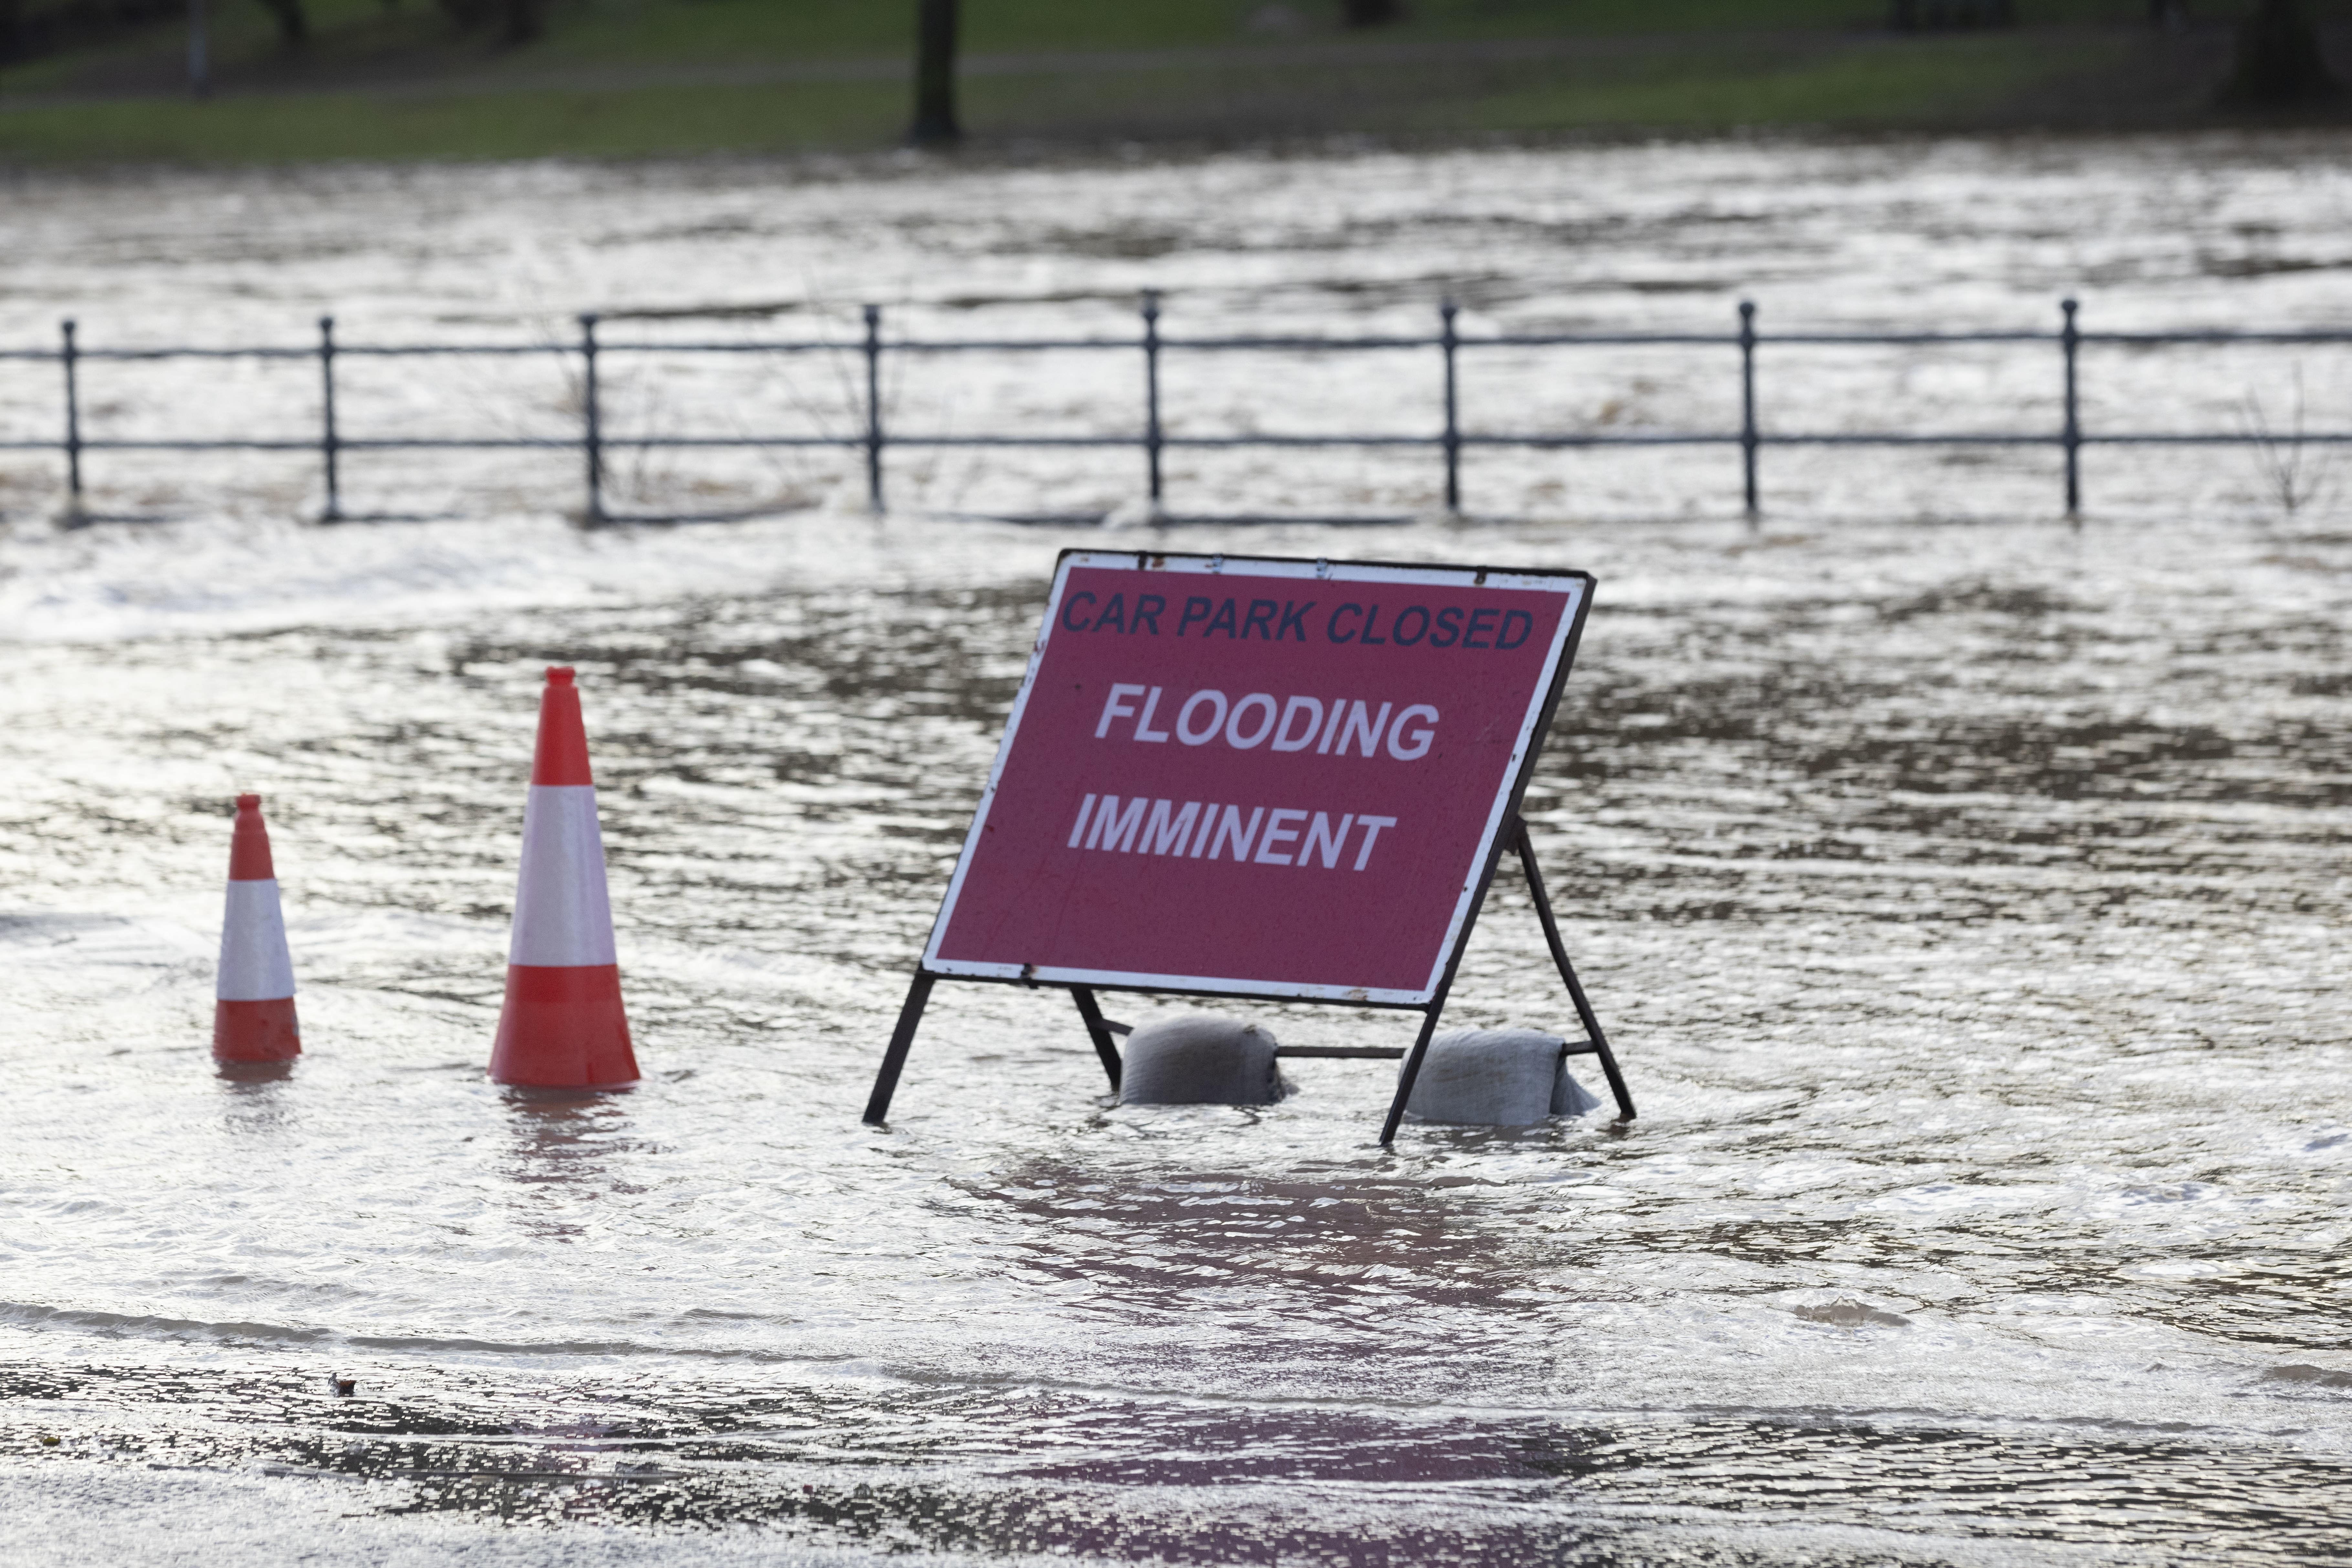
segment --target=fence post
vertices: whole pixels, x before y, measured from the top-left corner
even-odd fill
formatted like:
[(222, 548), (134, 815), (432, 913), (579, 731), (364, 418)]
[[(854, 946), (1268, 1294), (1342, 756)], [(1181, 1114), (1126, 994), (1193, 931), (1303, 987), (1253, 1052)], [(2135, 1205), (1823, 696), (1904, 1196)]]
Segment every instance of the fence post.
[(1159, 334), (1160, 296), (1157, 290), (1145, 290), (1142, 296), (1141, 308), (1146, 381), (1146, 410), (1145, 446), (1147, 458), (1149, 499), (1155, 512), (1162, 498), (1162, 443), (1159, 374), (1160, 338)]
[(62, 321), (60, 359), (64, 381), (66, 419), (64, 447), (68, 468), (69, 515), (79, 515), (83, 488), (80, 458), (82, 445), (79, 423), (76, 321), (69, 319)]
[(2079, 333), (2077, 324), (2078, 300), (2069, 297), (2062, 300), (2063, 326), (2061, 336), (2064, 368), (2064, 401), (2063, 441), (2064, 448), (2067, 521), (2079, 530), (2081, 522), (2079, 454), (2081, 443), (2077, 379)]
[(1445, 467), (1445, 505), (1449, 515), (1460, 511), (1460, 461), (1461, 441), (1458, 420), (1456, 351), (1458, 342), (1455, 327), (1457, 305), (1448, 298), (1441, 302), (1441, 344), (1444, 360), (1444, 446)]
[(1760, 442), (1757, 417), (1755, 364), (1756, 334), (1755, 326), (1756, 306), (1751, 300), (1739, 302), (1742, 397), (1741, 443), (1743, 457), (1745, 516), (1752, 531), (1760, 523), (1758, 465), (1758, 454)]
[(583, 369), (583, 396), (586, 505), (583, 521), (592, 527), (605, 521), (602, 500), (602, 440), (595, 329), (598, 317), (593, 313), (583, 313), (579, 317)]
[(325, 507), (320, 521), (328, 523), (341, 521), (338, 462), (338, 438), (335, 401), (333, 316), (319, 318), (322, 405), (321, 452), (326, 494)]
[(866, 429), (865, 442), (870, 508), (877, 515), (884, 510), (882, 453), (884, 439), (879, 395), (880, 330), (881, 308), (868, 303), (864, 309), (865, 336), (864, 348), (866, 375)]

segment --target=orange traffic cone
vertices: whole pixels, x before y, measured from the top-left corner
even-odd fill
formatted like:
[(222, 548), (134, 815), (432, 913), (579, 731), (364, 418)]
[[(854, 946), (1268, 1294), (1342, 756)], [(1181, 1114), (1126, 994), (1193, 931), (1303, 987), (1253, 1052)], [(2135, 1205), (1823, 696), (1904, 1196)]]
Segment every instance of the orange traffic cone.
[(505, 1000), (492, 1056), (489, 1077), (499, 1083), (543, 1087), (602, 1087), (633, 1082), (638, 1078), (620, 987), (598, 817), (581, 707), (572, 668), (549, 668), (542, 697), (537, 746), (526, 815)]
[(268, 837), (257, 795), (237, 795), (218, 969), (213, 1051), (216, 1060), (226, 1063), (277, 1062), (293, 1058), (300, 1053), (290, 961)]

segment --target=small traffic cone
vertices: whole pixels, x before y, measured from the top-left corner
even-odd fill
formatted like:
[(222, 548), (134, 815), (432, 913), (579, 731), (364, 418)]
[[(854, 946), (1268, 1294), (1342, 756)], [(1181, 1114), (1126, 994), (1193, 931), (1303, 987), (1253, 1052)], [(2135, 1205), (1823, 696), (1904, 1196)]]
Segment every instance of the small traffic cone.
[(638, 1078), (620, 986), (596, 804), (574, 670), (552, 666), (547, 670), (527, 810), (505, 998), (490, 1065), (490, 1078), (499, 1083), (539, 1087), (604, 1087), (633, 1082)]
[(289, 1060), (300, 1053), (290, 961), (269, 841), (258, 795), (237, 795), (217, 977), (213, 1055), (222, 1063), (260, 1063)]

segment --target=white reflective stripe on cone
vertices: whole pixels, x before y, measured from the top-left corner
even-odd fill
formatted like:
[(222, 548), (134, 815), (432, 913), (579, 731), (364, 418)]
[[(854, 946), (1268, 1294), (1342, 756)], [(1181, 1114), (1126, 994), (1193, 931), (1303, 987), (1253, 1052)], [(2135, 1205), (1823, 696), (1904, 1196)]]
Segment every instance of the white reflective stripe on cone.
[(282, 919), (278, 881), (268, 880), (231, 880), (227, 885), (215, 996), (227, 1001), (273, 1000), (293, 996), (295, 989)]
[(509, 964), (551, 967), (602, 966), (617, 963), (593, 786), (532, 785), (527, 802), (520, 871), (509, 952)]

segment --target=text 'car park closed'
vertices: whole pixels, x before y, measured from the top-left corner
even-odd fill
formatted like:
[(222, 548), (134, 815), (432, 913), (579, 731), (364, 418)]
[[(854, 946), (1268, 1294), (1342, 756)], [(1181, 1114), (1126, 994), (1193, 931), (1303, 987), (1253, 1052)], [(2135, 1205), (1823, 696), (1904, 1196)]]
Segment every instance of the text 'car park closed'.
[(1068, 989), (1114, 1090), (1121, 1089), (1123, 1063), (1095, 993), (1116, 989), (1411, 1009), (1424, 1015), (1414, 1046), (1284, 1047), (1276, 1055), (1402, 1058), (1404, 1065), (1381, 1141), (1393, 1136), (1449, 994), (1460, 954), (1505, 848), (1515, 849), (1585, 1037), (1559, 1050), (1599, 1057), (1623, 1116), (1633, 1104), (1559, 936), (1518, 805), (1557, 705), (1590, 605), (1593, 579), (1580, 572), (1138, 552), (1065, 552), (996, 758), (866, 1110), (867, 1122), (883, 1122), (934, 983), (944, 978)]
[(1552, 693), (1553, 677), (1585, 605), (1589, 577), (1129, 555), (1066, 559), (1034, 667), (1010, 723), (1003, 754), (926, 955), (926, 968), (947, 974), (1411, 1005), (1433, 995), (1478, 886), (1485, 857)]

